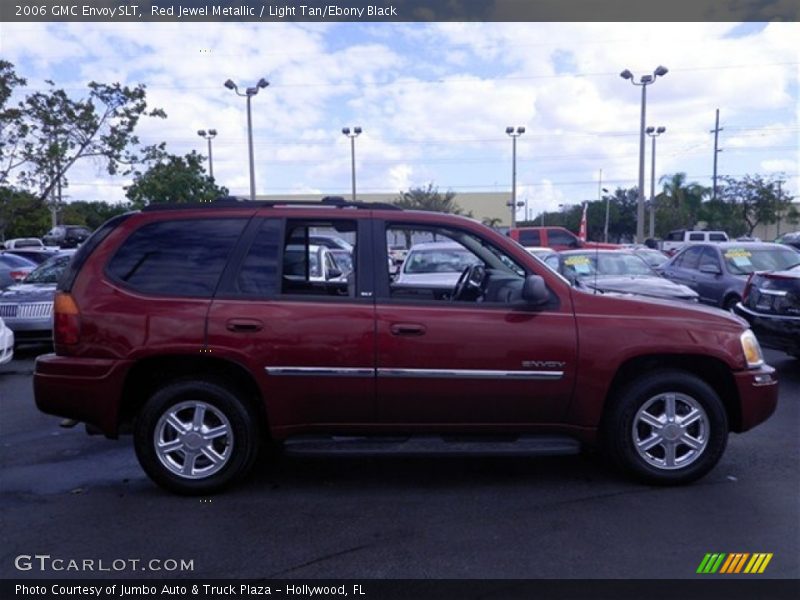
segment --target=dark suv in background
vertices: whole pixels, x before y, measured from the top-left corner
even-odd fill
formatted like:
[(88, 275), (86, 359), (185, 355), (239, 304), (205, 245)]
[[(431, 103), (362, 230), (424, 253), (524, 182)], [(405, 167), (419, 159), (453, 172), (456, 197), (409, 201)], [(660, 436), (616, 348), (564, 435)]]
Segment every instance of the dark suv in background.
[(62, 248), (74, 248), (85, 241), (91, 234), (91, 230), (84, 226), (66, 225), (60, 225), (53, 228), (42, 238), (43, 242), (46, 246), (58, 246)]
[[(222, 201), (203, 205), (157, 206), (110, 220), (81, 246), (60, 281), (54, 304), (54, 353), (37, 358), (34, 381), (36, 403), (42, 411), (80, 421), (110, 437), (132, 431), (138, 460), (153, 481), (178, 493), (209, 494), (243, 476), (253, 464), (263, 439), (295, 452), (495, 453), (544, 455), (577, 453), (582, 445), (598, 445), (622, 468), (644, 481), (665, 484), (689, 482), (707, 473), (722, 456), (730, 432), (744, 432), (769, 417), (776, 405), (778, 388), (773, 369), (764, 363), (757, 340), (742, 320), (717, 310), (665, 301), (597, 294), (578, 290), (508, 237), (465, 217), (329, 199), (320, 203)], [(389, 267), (388, 240), (455, 242), (472, 256), (452, 287), (442, 294), (439, 285), (403, 284)], [(346, 239), (353, 245), (352, 270), (346, 277), (314, 277), (310, 249), (317, 234)]]

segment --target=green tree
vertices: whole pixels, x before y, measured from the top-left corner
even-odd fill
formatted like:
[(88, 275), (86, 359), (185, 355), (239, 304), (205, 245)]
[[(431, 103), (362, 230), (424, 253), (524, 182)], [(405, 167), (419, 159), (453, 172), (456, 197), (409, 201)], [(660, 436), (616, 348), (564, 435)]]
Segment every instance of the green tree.
[[(19, 103), (17, 117), (5, 110), (0, 126), (13, 132), (2, 146), (0, 182), (8, 181), (12, 171), (20, 184), (34, 190), (41, 199), (48, 199), (58, 184), (68, 185), (66, 174), (79, 159), (91, 158), (100, 162), (109, 174), (128, 173), (140, 160), (138, 152), (139, 139), (134, 132), (142, 116), (166, 118), (164, 111), (157, 108), (148, 110), (144, 85), (140, 84), (134, 87), (93, 82), (88, 83), (88, 97), (75, 101), (62, 89), (58, 89), (52, 81), (47, 81), (49, 89), (31, 94)], [(16, 139), (17, 143), (11, 144), (7, 140)]]
[(401, 192), (400, 195), (393, 203), (402, 208), (412, 210), (418, 210), (449, 213), (460, 215), (472, 216), (471, 213), (465, 213), (461, 207), (455, 202), (456, 193), (450, 190), (443, 194), (439, 192), (437, 187), (430, 183), (425, 187), (410, 188), (407, 192)]
[(655, 197), (656, 219), (656, 234), (662, 238), (670, 231), (677, 229), (692, 229), (699, 220), (704, 197), (709, 194), (709, 189), (695, 182), (688, 182), (686, 173), (681, 172), (663, 176), (660, 180), (663, 186), (662, 191)]
[(0, 240), (4, 240), (22, 237), (40, 237), (46, 233), (50, 226), (50, 212), (42, 200), (29, 192), (16, 190), (10, 187), (0, 186)]
[(80, 225), (84, 225), (93, 230), (97, 228), (110, 218), (129, 211), (132, 207), (127, 203), (113, 204), (101, 201), (73, 201), (62, 206), (60, 222), (68, 224)]
[(17, 107), (7, 107), (8, 101), (16, 88), (26, 85), (25, 79), (17, 76), (12, 63), (0, 59), (0, 184), (7, 182), (7, 175), (10, 170), (21, 164), (17, 151), (22, 139), (26, 136), (27, 130), (22, 111)]
[(486, 217), (482, 220), (482, 224), (492, 228), (496, 228), (500, 226), (502, 222), (502, 219), (498, 217)]
[(718, 197), (732, 210), (733, 214), (738, 214), (740, 222), (744, 224), (744, 233), (750, 236), (757, 225), (776, 223), (779, 217), (792, 219), (791, 203), (793, 199), (782, 187), (777, 176), (765, 177), (757, 174), (736, 178), (725, 176), (721, 177), (723, 185), (718, 191)]
[(162, 149), (150, 149), (148, 159), (151, 165), (143, 172), (136, 171), (133, 184), (126, 188), (126, 195), (136, 210), (153, 203), (205, 202), (228, 194), (227, 188), (218, 186), (211, 177), (206, 174), (203, 156), (194, 151), (182, 157), (165, 153)]

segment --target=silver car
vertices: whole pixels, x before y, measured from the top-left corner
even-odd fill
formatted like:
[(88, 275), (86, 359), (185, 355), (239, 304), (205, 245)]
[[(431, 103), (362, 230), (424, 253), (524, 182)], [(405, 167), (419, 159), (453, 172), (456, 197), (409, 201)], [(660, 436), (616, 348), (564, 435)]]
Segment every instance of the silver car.
[(460, 276), (466, 267), (480, 262), (477, 256), (458, 243), (450, 241), (444, 242), (428, 242), (416, 244), (410, 249), (393, 282), (393, 286), (404, 287), (417, 287), (431, 289), (436, 288), (452, 292)]
[(17, 342), (26, 341), (36, 342), (43, 341), (50, 341), (52, 337), (53, 305), (58, 279), (69, 263), (74, 250), (59, 253), (32, 270), (22, 282), (11, 285), (0, 293), (0, 316), (14, 333)]

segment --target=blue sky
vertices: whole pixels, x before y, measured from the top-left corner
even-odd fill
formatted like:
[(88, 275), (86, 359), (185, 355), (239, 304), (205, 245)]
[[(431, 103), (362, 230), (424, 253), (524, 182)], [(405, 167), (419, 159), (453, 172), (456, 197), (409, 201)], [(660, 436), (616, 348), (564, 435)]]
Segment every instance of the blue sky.
[[(726, 23), (374, 23), (175, 23), (25, 23), (0, 25), (0, 52), (36, 90), (49, 78), (79, 97), (90, 80), (147, 85), (149, 104), (165, 109), (169, 119), (142, 123), (139, 133), (144, 143), (165, 142), (173, 154), (207, 150), (195, 131), (215, 127), (214, 168), (218, 181), (238, 195), (249, 192), (245, 102), (221, 85), (229, 77), (245, 88), (265, 76), (271, 85), (253, 99), (257, 193), (347, 193), (350, 188), (350, 145), (340, 128), (359, 125), (365, 130), (356, 142), (358, 189), (363, 192), (394, 192), (430, 182), (455, 192), (511, 190), (511, 141), (504, 132), (507, 125), (527, 127), (517, 146), (518, 198), (528, 200), (532, 213), (597, 196), (599, 171), (603, 170), (603, 188), (637, 184), (640, 91), (617, 75), (626, 67), (639, 77), (663, 63), (671, 72), (648, 88), (648, 124), (668, 127), (658, 142), (657, 176), (682, 170), (694, 181), (709, 185), (712, 171), (714, 110), (721, 113), (719, 174), (730, 175), (784, 173), (788, 191), (798, 197), (800, 29), (797, 23), (746, 24)], [(122, 200), (127, 179), (109, 177), (95, 163), (82, 161), (69, 176), (68, 198)], [(647, 190), (650, 176), (648, 139)]]

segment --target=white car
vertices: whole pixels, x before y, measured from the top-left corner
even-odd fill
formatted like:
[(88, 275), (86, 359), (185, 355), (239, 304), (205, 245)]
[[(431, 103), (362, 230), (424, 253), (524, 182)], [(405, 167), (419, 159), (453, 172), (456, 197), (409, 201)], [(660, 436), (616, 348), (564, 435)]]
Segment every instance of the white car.
[(14, 333), (5, 324), (2, 318), (0, 318), (0, 365), (5, 364), (11, 361), (13, 357), (14, 347)]
[(461, 274), (467, 266), (480, 263), (479, 258), (459, 243), (449, 241), (445, 242), (428, 242), (415, 244), (409, 251), (393, 282), (394, 286), (408, 287), (437, 288), (453, 290)]
[(4, 246), (6, 250), (23, 249), (38, 249), (43, 250), (45, 246), (40, 238), (16, 238), (5, 241)]

